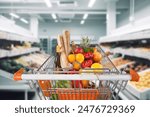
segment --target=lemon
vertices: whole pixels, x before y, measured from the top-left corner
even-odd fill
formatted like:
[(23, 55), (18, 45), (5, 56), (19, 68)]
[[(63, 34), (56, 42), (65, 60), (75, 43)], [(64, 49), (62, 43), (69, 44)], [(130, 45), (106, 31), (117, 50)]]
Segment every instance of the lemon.
[[(96, 69), (96, 68), (100, 68), (100, 69), (104, 67), (99, 63), (95, 63), (93, 64), (92, 64), (91, 68)], [(103, 70), (92, 70), (95, 72), (103, 72)]]

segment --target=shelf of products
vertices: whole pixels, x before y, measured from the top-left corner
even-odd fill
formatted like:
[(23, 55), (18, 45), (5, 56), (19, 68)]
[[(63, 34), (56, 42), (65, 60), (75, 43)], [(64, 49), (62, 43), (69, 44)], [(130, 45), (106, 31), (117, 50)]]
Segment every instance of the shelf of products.
[(101, 37), (99, 40), (100, 43), (106, 43), (110, 42), (123, 41), (138, 40), (145, 39), (149, 39), (150, 35), (150, 29), (148, 30), (144, 30), (137, 32), (127, 34), (123, 34), (114, 36), (111, 36)]
[(132, 82), (130, 81), (127, 86), (126, 89), (135, 96), (139, 99), (150, 99), (150, 69), (148, 69), (139, 73), (140, 77), (140, 81), (138, 82)]
[(10, 32), (7, 32), (0, 30), (0, 39), (10, 40), (15, 41), (27, 41), (34, 42), (38, 42), (38, 40), (37, 39), (33, 37), (23, 36), (19, 34), (15, 34)]
[[(16, 92), (20, 91), (24, 93), (24, 98), (22, 96), (22, 99), (27, 99), (31, 97), (30, 96), (31, 93), (35, 95), (34, 98), (37, 99), (38, 99), (36, 95), (35, 94), (36, 91), (30, 88), (28, 82), (26, 81), (21, 81), (15, 82), (13, 79), (14, 73), (20, 69), (20, 68), (24, 68), (26, 71), (30, 70), (34, 70), (38, 69), (41, 65), (49, 56), (49, 55), (39, 52), (37, 53), (31, 53), (27, 55), (21, 55), (20, 57), (10, 58), (4, 59), (6, 60), (1, 59), (0, 66), (0, 93), (1, 91), (8, 92), (15, 92), (12, 94), (18, 93)], [(46, 66), (43, 66), (43, 70), (44, 68)], [(3, 99), (5, 98), (0, 97)]]
[[(41, 65), (48, 57), (48, 55), (40, 53), (35, 53), (33, 54), (26, 55), (24, 56), (18, 57), (11, 59), (9, 59), (1, 60), (0, 67), (3, 71), (3, 73), (2, 72), (3, 76), (8, 76), (8, 78), (10, 78), (13, 76), (9, 74), (12, 73), (12, 74), (19, 70), (20, 68), (24, 68), (27, 71), (34, 69), (34, 70), (38, 69)], [(4, 72), (4, 71), (8, 71), (6, 72)]]
[(12, 57), (19, 56), (27, 54), (34, 52), (36, 52), (40, 51), (40, 48), (36, 47), (32, 47), (31, 43), (27, 42), (12, 41), (8, 40), (0, 40), (0, 52), (1, 50), (0, 55), (0, 59), (3, 58), (8, 58)]
[(1, 39), (0, 42), (0, 74), (1, 76), (6, 78), (11, 79), (13, 78), (13, 73), (14, 73), (20, 69), (20, 68), (24, 68), (26, 70), (24, 71), (34, 70), (38, 69), (43, 62), (50, 56), (42, 52), (40, 52), (40, 47), (39, 49), (38, 44), (34, 43), (26, 42), (16, 41)]
[[(132, 69), (136, 71), (140, 76), (140, 81), (138, 82), (128, 82), (127, 86), (126, 87), (125, 91), (124, 91), (119, 94), (120, 98), (125, 99), (150, 99), (150, 94), (149, 96), (150, 92), (150, 64), (143, 63), (146, 62), (139, 59), (137, 60), (131, 57), (126, 56), (125, 55), (123, 59), (123, 57), (119, 57), (112, 59), (113, 64), (121, 71), (124, 71), (129, 72), (130, 69)], [(148, 59), (147, 61), (149, 61)]]
[[(132, 38), (131, 34), (127, 34), (126, 34), (125, 38), (124, 36), (121, 36), (117, 39), (110, 37), (110, 40), (112, 39), (112, 41), (106, 40), (107, 41), (101, 41), (101, 46), (105, 52), (106, 51), (107, 51), (114, 55), (112, 55), (110, 56), (113, 63), (120, 71), (125, 71), (128, 73), (130, 69), (132, 69), (136, 71), (140, 76), (140, 78), (139, 82), (128, 82), (126, 89), (119, 94), (120, 98), (125, 99), (150, 99), (150, 85), (149, 81), (150, 77), (149, 73), (150, 67), (150, 42), (148, 34), (149, 31), (147, 30), (140, 32), (134, 35), (141, 35), (141, 33), (143, 33), (142, 37), (144, 35), (147, 35), (147, 37), (143, 38), (141, 37), (137, 38)], [(130, 36), (128, 38), (127, 35), (128, 35)]]
[(120, 57), (118, 58), (116, 58), (112, 59), (113, 64), (121, 71), (124, 71), (129, 72), (129, 69), (132, 69), (136, 71), (140, 75), (140, 79), (139, 82), (133, 82), (129, 81), (124, 92), (123, 90), (119, 95), (120, 98), (123, 99), (150, 99), (150, 94), (149, 96), (150, 92), (150, 65), (145, 64), (138, 61), (128, 60), (130, 59)]
[(119, 42), (107, 43), (103, 43), (101, 44), (103, 49), (106, 51), (110, 51), (112, 53), (119, 53), (123, 55), (126, 55), (136, 57), (150, 60), (150, 45), (149, 47), (150, 41), (148, 40), (141, 40), (139, 41), (135, 41)]
[(12, 50), (6, 50), (0, 49), (1, 53), (0, 54), (0, 58), (11, 57), (19, 56), (27, 54), (34, 52), (40, 51), (40, 49), (35, 47), (33, 48), (24, 48), (20, 47), (20, 48)]
[[(19, 70), (20, 68), (24, 68), (26, 72), (27, 71), (32, 70), (37, 70), (41, 65), (41, 64), (50, 56), (40, 51), (40, 47), (38, 43), (40, 41), (36, 38), (35, 38), (31, 32), (16, 25), (15, 23), (10, 25), (9, 23), (5, 23), (5, 20), (1, 20), (1, 16), (0, 19), (0, 65), (0, 93), (5, 94), (7, 95), (0, 96), (0, 99), (14, 99), (14, 98), (16, 94), (16, 99), (22, 99), (27, 99), (31, 97), (31, 92), (34, 96), (36, 91), (31, 89), (27, 81), (20, 81), (16, 82), (13, 80), (13, 76), (15, 72)], [(22, 97), (20, 98), (19, 98), (18, 93), (19, 93), (20, 97), (22, 93)], [(8, 97), (9, 95), (10, 97), (10, 98)]]
[(121, 54), (125, 55), (133, 56), (146, 59), (150, 60), (150, 48), (133, 48), (125, 49), (118, 47), (120, 48), (115, 48), (110, 50), (111, 52), (116, 53), (123, 53)]
[(100, 36), (99, 42), (102, 43), (114, 42), (121, 41), (126, 41), (137, 40), (146, 39), (150, 39), (150, 27), (149, 23), (150, 17), (148, 16), (146, 17), (144, 17), (135, 21), (134, 20), (134, 25), (133, 23), (129, 23), (116, 29), (111, 32), (112, 33), (107, 36), (101, 37)]
[(25, 41), (34, 42), (38, 42), (39, 40), (35, 37), (34, 37), (33, 33), (32, 33), (28, 30), (15, 24), (12, 20), (9, 20), (9, 19), (5, 17), (0, 15), (0, 39), (10, 40), (17, 41)]
[(130, 60), (127, 60), (126, 58), (126, 60), (121, 57), (116, 58), (112, 59), (113, 64), (118, 68), (121, 68), (129, 64), (134, 63)]

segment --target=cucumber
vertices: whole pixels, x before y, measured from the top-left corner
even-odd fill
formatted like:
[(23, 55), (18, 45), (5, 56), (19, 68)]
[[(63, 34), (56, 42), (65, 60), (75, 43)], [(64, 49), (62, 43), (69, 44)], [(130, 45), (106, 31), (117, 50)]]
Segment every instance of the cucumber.
[(13, 66), (16, 66), (17, 64), (13, 59), (10, 64)]
[(70, 81), (64, 80), (60, 80), (62, 81), (56, 81), (55, 89), (56, 88), (70, 88), (70, 83), (71, 85)]
[(54, 100), (58, 100), (58, 95), (56, 94), (52, 94), (52, 95), (51, 99)]
[(0, 66), (1, 68), (2, 69), (8, 71), (10, 71), (8, 70), (12, 68), (10, 67), (12, 67), (10, 63), (4, 62), (2, 62)]

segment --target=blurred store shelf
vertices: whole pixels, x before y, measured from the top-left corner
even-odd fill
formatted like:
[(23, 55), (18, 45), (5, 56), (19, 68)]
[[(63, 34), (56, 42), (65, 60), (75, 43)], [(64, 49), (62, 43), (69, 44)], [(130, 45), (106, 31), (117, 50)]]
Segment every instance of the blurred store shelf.
[(40, 48), (32, 47), (33, 48), (28, 48), (20, 50), (19, 49), (17, 50), (13, 50), (7, 51), (9, 50), (4, 50), (0, 49), (1, 53), (0, 54), (0, 58), (9, 57), (13, 57), (27, 54), (34, 52), (40, 51)]

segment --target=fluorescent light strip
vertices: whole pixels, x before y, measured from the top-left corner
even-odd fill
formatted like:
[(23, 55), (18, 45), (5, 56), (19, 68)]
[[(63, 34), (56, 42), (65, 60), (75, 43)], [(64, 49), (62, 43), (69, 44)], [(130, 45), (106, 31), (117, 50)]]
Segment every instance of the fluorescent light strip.
[(50, 1), (51, 0), (44, 0), (47, 6), (48, 7), (52, 7), (52, 5)]
[(93, 6), (96, 1), (97, 0), (90, 0), (88, 6), (90, 8)]
[(57, 19), (56, 14), (52, 14), (52, 18), (55, 19)]
[(84, 24), (86, 22), (83, 20), (81, 20), (80, 24)]
[(28, 21), (23, 18), (20, 19), (20, 20), (25, 23), (28, 24)]
[(17, 19), (21, 17), (16, 14), (12, 13), (8, 14), (11, 15), (13, 17), (17, 18)]
[(84, 14), (83, 18), (84, 20), (87, 19), (88, 15), (89, 14)]

